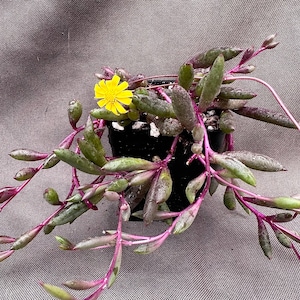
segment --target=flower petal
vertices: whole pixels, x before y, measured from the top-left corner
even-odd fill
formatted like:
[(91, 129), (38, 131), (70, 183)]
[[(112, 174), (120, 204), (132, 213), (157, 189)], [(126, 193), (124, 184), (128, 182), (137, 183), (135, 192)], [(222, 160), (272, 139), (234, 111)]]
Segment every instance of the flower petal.
[(116, 97), (117, 101), (123, 104), (128, 105), (132, 102), (132, 98), (120, 98), (120, 100), (118, 96), (117, 99)]
[(114, 105), (115, 107), (118, 112), (118, 113), (123, 114), (124, 114), (128, 111), (119, 103), (117, 102), (116, 101)]
[(114, 75), (112, 79), (111, 80), (107, 80), (106, 82), (107, 88), (111, 90), (111, 91), (115, 91), (115, 89), (118, 85), (120, 80), (120, 77), (118, 75)]
[(132, 91), (128, 90), (124, 90), (126, 91), (123, 91), (117, 94), (117, 98), (132, 98), (133, 96), (133, 95)]
[(98, 106), (101, 107), (102, 107), (108, 104), (109, 101), (105, 98), (97, 102)]
[(115, 103), (111, 102), (109, 102), (106, 106), (105, 108), (110, 111), (114, 113), (115, 115), (119, 115), (119, 114), (116, 108)]
[(119, 93), (127, 89), (128, 87), (128, 82), (124, 81), (120, 83), (116, 88), (115, 92), (118, 93)]

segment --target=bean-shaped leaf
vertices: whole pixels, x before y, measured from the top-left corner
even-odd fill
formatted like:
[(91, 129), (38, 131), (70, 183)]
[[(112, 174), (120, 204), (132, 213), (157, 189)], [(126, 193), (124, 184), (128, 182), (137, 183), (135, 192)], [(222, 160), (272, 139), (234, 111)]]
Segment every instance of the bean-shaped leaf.
[(152, 170), (158, 168), (157, 164), (144, 159), (139, 158), (127, 157), (120, 157), (122, 158), (117, 158), (110, 161), (105, 164), (102, 168), (103, 171), (110, 172), (130, 171), (141, 170)]
[(286, 115), (279, 112), (275, 112), (268, 109), (257, 107), (252, 107), (246, 106), (248, 107), (243, 107), (238, 109), (233, 112), (235, 112), (240, 115), (241, 115), (258, 120), (288, 128), (296, 128), (296, 126)]
[(186, 188), (185, 191), (186, 196), (190, 203), (193, 203), (195, 200), (197, 192), (201, 189), (205, 182), (207, 174), (205, 173), (200, 174), (200, 175), (193, 179), (188, 183)]
[(43, 159), (44, 159), (49, 155), (46, 153), (42, 153), (34, 150), (26, 149), (16, 149), (12, 151), (11, 151), (9, 155), (13, 158), (18, 160), (29, 161), (35, 161)]
[(92, 110), (91, 109), (90, 115), (97, 119), (102, 119), (108, 121), (121, 121), (127, 119), (129, 119), (128, 118), (127, 114), (124, 114), (116, 115), (110, 111), (109, 111), (103, 107), (104, 108), (96, 108)]
[(241, 99), (246, 100), (251, 99), (257, 96), (255, 93), (242, 90), (242, 89), (230, 87), (226, 86), (227, 87), (222, 87), (220, 88), (220, 92), (217, 96), (218, 99)]
[(79, 100), (73, 100), (69, 102), (68, 112), (68, 116), (70, 124), (71, 124), (72, 128), (76, 129), (76, 125), (80, 118), (82, 114), (82, 105)]
[(63, 289), (54, 285), (52, 285), (45, 283), (41, 282), (40, 284), (46, 291), (47, 292), (54, 297), (61, 300), (76, 300), (76, 298), (74, 297), (69, 293)]
[(278, 241), (285, 247), (287, 248), (291, 248), (292, 247), (292, 243), (290, 238), (284, 234), (281, 230), (275, 227), (272, 228)]
[(213, 101), (216, 97), (219, 94), (223, 78), (224, 72), (224, 57), (221, 53), (215, 60), (209, 72), (206, 76), (201, 94), (198, 105), (199, 109), (203, 112), (211, 105)]
[(278, 171), (284, 171), (286, 170), (279, 162), (272, 158), (263, 154), (253, 153), (249, 151), (227, 151), (229, 152), (224, 152), (224, 155), (237, 159), (247, 166), (249, 168), (258, 170), (271, 172)]
[(15, 174), (14, 179), (20, 181), (24, 181), (29, 179), (33, 177), (38, 171), (38, 169), (36, 168), (31, 167), (27, 167), (20, 170)]
[(171, 194), (172, 190), (173, 183), (169, 169), (167, 167), (162, 169), (159, 175), (155, 185), (155, 200), (157, 204), (160, 204), (168, 200)]
[(191, 131), (193, 129), (197, 122), (196, 121), (196, 116), (192, 100), (188, 92), (182, 87), (177, 85), (173, 87), (172, 92), (172, 105), (177, 118), (180, 122), (186, 129)]
[(189, 228), (192, 224), (194, 221), (196, 217), (200, 206), (199, 205), (195, 206), (196, 205), (192, 206), (188, 209), (183, 212), (181, 216), (178, 217), (175, 227), (173, 231), (173, 234), (179, 234), (183, 232)]
[(83, 172), (90, 174), (99, 175), (103, 174), (103, 173), (99, 167), (87, 159), (87, 158), (83, 157), (68, 149), (63, 149), (59, 148), (61, 149), (55, 149), (54, 152), (60, 160), (61, 160), (65, 162), (75, 168)]
[(227, 186), (225, 190), (225, 192), (223, 198), (223, 202), (226, 208), (230, 210), (235, 210), (236, 208), (236, 198), (233, 189), (231, 187)]
[(263, 220), (261, 218), (257, 218), (258, 226), (258, 233), (259, 243), (266, 257), (267, 256), (270, 260), (272, 256), (272, 250), (269, 235), (266, 227)]
[(194, 78), (194, 70), (192, 64), (188, 63), (186, 64), (184, 64), (180, 67), (178, 75), (178, 81), (179, 85), (183, 87), (184, 89), (188, 90), (191, 86), (193, 82)]
[(176, 116), (173, 108), (171, 104), (165, 101), (158, 98), (154, 95), (135, 94), (132, 99), (132, 102), (136, 107), (139, 111), (148, 113), (159, 117), (166, 118), (175, 118)]
[(20, 249), (24, 247), (34, 239), (43, 227), (42, 225), (39, 225), (34, 228), (30, 230), (23, 234), (18, 238), (16, 240), (13, 244), (11, 248), (11, 250), (16, 250)]
[(76, 290), (86, 290), (94, 287), (100, 284), (99, 283), (97, 280), (93, 281), (75, 280), (71, 280), (63, 283), (63, 285), (71, 289)]
[(230, 110), (225, 110), (221, 113), (219, 121), (219, 126), (220, 130), (226, 134), (228, 134), (232, 133), (235, 129), (235, 123), (234, 119), (233, 114)]
[(101, 236), (90, 238), (86, 240), (84, 240), (76, 244), (73, 249), (75, 250), (78, 249), (90, 249), (95, 248), (100, 246), (109, 245), (115, 245), (116, 235), (104, 235), (102, 236)]
[(196, 68), (206, 68), (211, 67), (217, 57), (221, 54), (223, 55), (225, 60), (229, 60), (235, 57), (244, 50), (234, 47), (220, 47), (218, 48), (213, 48), (205, 52), (199, 54), (195, 56), (188, 61), (188, 63), (192, 63), (193, 67)]
[(253, 174), (247, 166), (238, 160), (232, 157), (230, 157), (225, 154), (219, 154), (215, 153), (212, 158), (213, 162), (219, 165), (227, 170), (237, 178), (238, 178), (251, 185), (254, 186), (256, 185), (256, 180)]

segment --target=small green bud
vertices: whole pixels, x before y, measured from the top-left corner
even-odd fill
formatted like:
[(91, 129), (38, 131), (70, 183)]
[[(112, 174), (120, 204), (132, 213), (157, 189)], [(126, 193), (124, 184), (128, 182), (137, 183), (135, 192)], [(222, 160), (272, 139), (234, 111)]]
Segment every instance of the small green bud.
[(179, 70), (178, 77), (178, 81), (179, 85), (183, 87), (184, 89), (189, 90), (193, 82), (194, 78), (194, 70), (192, 64), (188, 63), (183, 65), (182, 65)]
[(77, 100), (73, 100), (69, 102), (68, 113), (69, 121), (73, 129), (76, 129), (76, 125), (80, 118), (82, 114), (82, 104)]
[(55, 238), (59, 244), (59, 248), (63, 250), (73, 250), (74, 246), (70, 241), (65, 238), (64, 238), (60, 236), (55, 236)]
[(62, 203), (61, 201), (60, 203), (59, 197), (56, 191), (52, 188), (47, 188), (44, 192), (43, 196), (44, 198), (49, 204), (54, 205), (61, 205)]

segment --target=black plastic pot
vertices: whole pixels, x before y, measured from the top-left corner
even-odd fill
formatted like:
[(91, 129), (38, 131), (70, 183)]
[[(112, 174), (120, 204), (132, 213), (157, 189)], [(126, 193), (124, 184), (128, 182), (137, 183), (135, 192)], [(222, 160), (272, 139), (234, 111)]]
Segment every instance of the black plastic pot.
[[(123, 130), (115, 129), (110, 122), (108, 125), (109, 133), (109, 140), (112, 150), (113, 156), (118, 157), (123, 156), (127, 156), (143, 158), (148, 160), (152, 160), (153, 156), (159, 156), (162, 160), (166, 157), (173, 141), (173, 137), (160, 136), (156, 137), (150, 135), (150, 126), (146, 123), (139, 129), (133, 129), (131, 125), (125, 126)], [(173, 188), (172, 193), (167, 203), (171, 211), (180, 211), (188, 206), (189, 203), (185, 195), (185, 189), (188, 182), (192, 179), (199, 175), (204, 171), (204, 167), (200, 162), (195, 160), (187, 167), (186, 162), (190, 157), (192, 155), (191, 148), (193, 141), (191, 134), (187, 131), (183, 131), (180, 136), (180, 140), (176, 148), (174, 159), (171, 160), (168, 166), (170, 170), (173, 181)], [(220, 152), (224, 144), (224, 134), (219, 131), (214, 131), (209, 134), (210, 143), (213, 150)], [(132, 207), (134, 211), (139, 210), (143, 208), (143, 200), (136, 208)]]

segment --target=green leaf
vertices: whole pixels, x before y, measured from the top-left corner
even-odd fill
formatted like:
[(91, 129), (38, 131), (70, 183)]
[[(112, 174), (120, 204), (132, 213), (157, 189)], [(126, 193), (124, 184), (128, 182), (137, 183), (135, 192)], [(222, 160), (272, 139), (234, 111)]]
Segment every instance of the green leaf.
[(284, 114), (277, 112), (272, 111), (268, 109), (257, 107), (252, 107), (246, 106), (248, 107), (243, 107), (238, 109), (233, 112), (235, 112), (240, 115), (241, 115), (258, 120), (277, 125), (289, 128), (296, 128), (296, 125)]
[(188, 90), (191, 86), (193, 82), (194, 78), (194, 70), (192, 64), (188, 64), (190, 63), (186, 64), (185, 64), (180, 67), (178, 75), (178, 81), (179, 85), (183, 87), (184, 89)]
[(218, 94), (219, 94), (223, 78), (224, 72), (224, 57), (221, 53), (216, 59), (213, 64), (210, 71), (209, 72), (206, 76), (206, 78), (204, 82), (203, 88), (199, 101), (198, 106), (200, 110), (200, 111), (204, 112), (211, 104)]
[(205, 52), (203, 52), (197, 55), (189, 60), (188, 63), (192, 63), (192, 64), (195, 69), (198, 68), (206, 68), (211, 67), (217, 57), (221, 54), (223, 55), (225, 60), (229, 60), (235, 57), (244, 50), (234, 47), (220, 47), (218, 48), (213, 48)]
[(272, 250), (269, 235), (266, 227), (262, 219), (258, 218), (257, 217), (258, 225), (258, 233), (259, 243), (266, 257), (267, 256), (270, 260), (272, 256)]
[(236, 198), (233, 189), (231, 187), (227, 186), (223, 197), (223, 202), (226, 208), (230, 210), (235, 210), (236, 208)]
[(61, 300), (76, 300), (76, 298), (74, 297), (69, 293), (63, 289), (54, 285), (51, 285), (46, 283), (40, 282), (40, 284), (46, 291), (47, 292), (54, 297)]
[(213, 162), (214, 163), (218, 164), (222, 167), (229, 171), (231, 173), (237, 178), (238, 178), (251, 185), (254, 186), (256, 185), (256, 180), (249, 168), (238, 160), (234, 158), (230, 157), (225, 154), (219, 154), (215, 153), (212, 158)]
[(197, 122), (195, 111), (194, 109), (192, 100), (188, 92), (182, 87), (177, 85), (173, 87), (172, 92), (171, 99), (172, 97), (172, 105), (177, 118), (182, 125), (182, 126), (191, 131), (193, 129)]
[(183, 232), (189, 228), (191, 226), (195, 219), (197, 215), (199, 208), (199, 206), (191, 206), (190, 208), (186, 210), (178, 217), (175, 227), (173, 231), (173, 234), (179, 234)]
[(65, 162), (75, 168), (83, 172), (90, 174), (98, 175), (102, 175), (103, 173), (99, 167), (87, 159), (87, 158), (83, 157), (68, 149), (63, 149), (59, 148), (61, 149), (55, 149), (54, 152), (60, 160), (64, 161)]
[(271, 172), (280, 171), (284, 171), (286, 170), (279, 162), (272, 158), (263, 154), (253, 153), (249, 151), (227, 151), (229, 152), (224, 152), (223, 154), (233, 158), (237, 159), (248, 167), (252, 169), (256, 169), (257, 170)]

